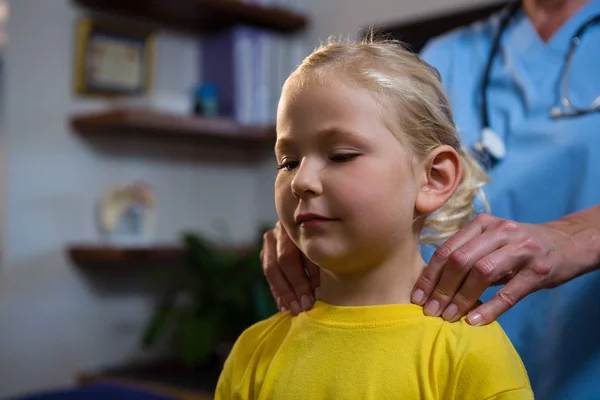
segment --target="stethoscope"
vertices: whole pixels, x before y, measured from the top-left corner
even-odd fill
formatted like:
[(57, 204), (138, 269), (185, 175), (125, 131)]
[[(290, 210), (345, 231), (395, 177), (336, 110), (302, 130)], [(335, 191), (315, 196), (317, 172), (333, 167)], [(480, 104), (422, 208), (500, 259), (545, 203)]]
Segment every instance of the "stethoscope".
[[(520, 7), (520, 0), (508, 6), (506, 13), (501, 21), (486, 63), (481, 90), (481, 110), (482, 128), (479, 141), (472, 146), (471, 151), (473, 155), (486, 170), (490, 170), (506, 156), (506, 145), (500, 137), (489, 125), (489, 113), (487, 101), (487, 95), (492, 65), (499, 48), (501, 38), (508, 24)], [(566, 57), (561, 79), (561, 100), (562, 106), (556, 106), (551, 109), (550, 118), (555, 119), (576, 117), (595, 112), (600, 112), (600, 96), (599, 94), (588, 108), (575, 107), (568, 97), (568, 80), (571, 61), (576, 48), (580, 43), (583, 33), (593, 24), (600, 22), (600, 15), (596, 15), (580, 27), (572, 37), (570, 47)]]

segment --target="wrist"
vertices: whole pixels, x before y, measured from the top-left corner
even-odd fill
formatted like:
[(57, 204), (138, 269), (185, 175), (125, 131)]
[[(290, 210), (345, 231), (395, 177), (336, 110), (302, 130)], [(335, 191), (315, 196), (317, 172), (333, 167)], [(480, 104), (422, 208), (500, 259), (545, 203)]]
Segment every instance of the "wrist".
[(575, 269), (571, 273), (575, 274), (573, 278), (600, 268), (600, 228), (597, 222), (600, 217), (600, 208), (596, 207), (595, 208), (568, 215), (558, 220), (544, 224), (562, 233), (563, 239), (559, 239), (556, 250), (563, 254), (566, 258), (564, 261), (569, 267)]

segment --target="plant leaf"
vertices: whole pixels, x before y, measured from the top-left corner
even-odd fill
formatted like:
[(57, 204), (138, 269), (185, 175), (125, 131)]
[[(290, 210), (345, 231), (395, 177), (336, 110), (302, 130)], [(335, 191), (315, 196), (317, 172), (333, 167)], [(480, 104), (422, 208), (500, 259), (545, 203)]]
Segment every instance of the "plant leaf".
[(195, 315), (190, 312), (184, 316), (179, 327), (179, 349), (181, 356), (185, 363), (192, 366), (201, 364), (206, 361), (214, 348), (218, 321), (216, 317), (211, 315)]
[(257, 283), (254, 288), (255, 312), (255, 316), (257, 320), (260, 320), (268, 318), (277, 312), (277, 307), (268, 288), (266, 284)]
[(217, 268), (219, 260), (215, 253), (214, 248), (207, 240), (198, 235), (187, 233), (183, 235), (183, 240), (186, 251), (187, 260), (189, 268), (197, 274), (204, 277), (206, 272)]
[(145, 329), (142, 335), (142, 347), (146, 349), (150, 348), (156, 341), (160, 333), (165, 327), (167, 325), (174, 310), (172, 298), (170, 296), (162, 302), (156, 309)]

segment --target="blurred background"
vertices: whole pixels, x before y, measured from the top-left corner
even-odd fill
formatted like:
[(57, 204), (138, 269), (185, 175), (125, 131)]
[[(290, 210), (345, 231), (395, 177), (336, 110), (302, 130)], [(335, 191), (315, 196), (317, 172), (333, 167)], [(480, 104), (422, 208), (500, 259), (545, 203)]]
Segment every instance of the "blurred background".
[(282, 83), (304, 56), (330, 35), (359, 38), (370, 25), (395, 35), (418, 51), (429, 38), (492, 13), (505, 3), (483, 0), (139, 0), (0, 0), (0, 377), (0, 398), (66, 398), (70, 395), (104, 398), (210, 398), (221, 364), (238, 332), (275, 311), (258, 259), (262, 231), (276, 222), (272, 187), (277, 168), (273, 154), (275, 109)]

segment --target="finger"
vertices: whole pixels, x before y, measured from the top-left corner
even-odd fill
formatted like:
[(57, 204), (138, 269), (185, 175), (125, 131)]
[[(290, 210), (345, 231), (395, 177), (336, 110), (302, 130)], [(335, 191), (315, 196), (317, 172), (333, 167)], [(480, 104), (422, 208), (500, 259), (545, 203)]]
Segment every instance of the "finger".
[(300, 312), (299, 302), (291, 286), (283, 274), (277, 261), (275, 238), (273, 231), (269, 231), (264, 236), (263, 259), (262, 261), (264, 273), (276, 301), (281, 312), (289, 310), (296, 313)]
[(520, 269), (524, 264), (527, 258), (525, 252), (521, 251), (513, 246), (504, 246), (477, 261), (469, 273), (460, 289), (442, 315), (445, 320), (453, 322), (458, 320), (464, 316), (476, 303), (481, 295), (495, 282), (500, 278), (506, 275), (506, 271), (512, 271)]
[(534, 275), (528, 269), (523, 269), (488, 301), (477, 308), (468, 314), (467, 319), (468, 323), (475, 326), (482, 326), (494, 321), (505, 312), (514, 306), (515, 304), (526, 296), (538, 290), (537, 283)]
[(493, 282), (492, 282), (491, 286), (499, 286), (504, 285), (509, 281), (515, 276), (517, 271), (513, 271), (511, 270), (504, 276)]
[(284, 313), (287, 311), (287, 307), (283, 304), (282, 299), (278, 296), (277, 296), (276, 292), (273, 287), (274, 286), (269, 285), (269, 288), (273, 298), (276, 303), (277, 308), (280, 312)]
[[(457, 311), (454, 306), (452, 310), (444, 311), (459, 290), (465, 279), (469, 274), (472, 267), (477, 261), (494, 252), (507, 244), (507, 236), (501, 232), (493, 230), (486, 230), (480, 235), (478, 235), (453, 252), (448, 258), (445, 266), (443, 270), (438, 284), (434, 290), (425, 306), (425, 312), (427, 315), (440, 316), (445, 312), (447, 315)], [(473, 302), (477, 300), (476, 297)]]
[(277, 262), (281, 271), (291, 286), (296, 295), (302, 310), (306, 311), (312, 308), (314, 301), (314, 297), (311, 282), (305, 271), (303, 263), (303, 257), (298, 248), (280, 225), (280, 228), (275, 230), (277, 242)]
[(445, 265), (450, 255), (456, 250), (461, 247), (467, 242), (483, 232), (483, 227), (480, 217), (477, 217), (439, 247), (434, 253), (428, 265), (423, 271), (416, 283), (411, 298), (412, 302), (419, 305), (424, 305), (430, 297), (438, 283)]
[(318, 300), (320, 297), (320, 270), (318, 266), (311, 261), (304, 257), (304, 261), (309, 278), (314, 294), (315, 300)]

